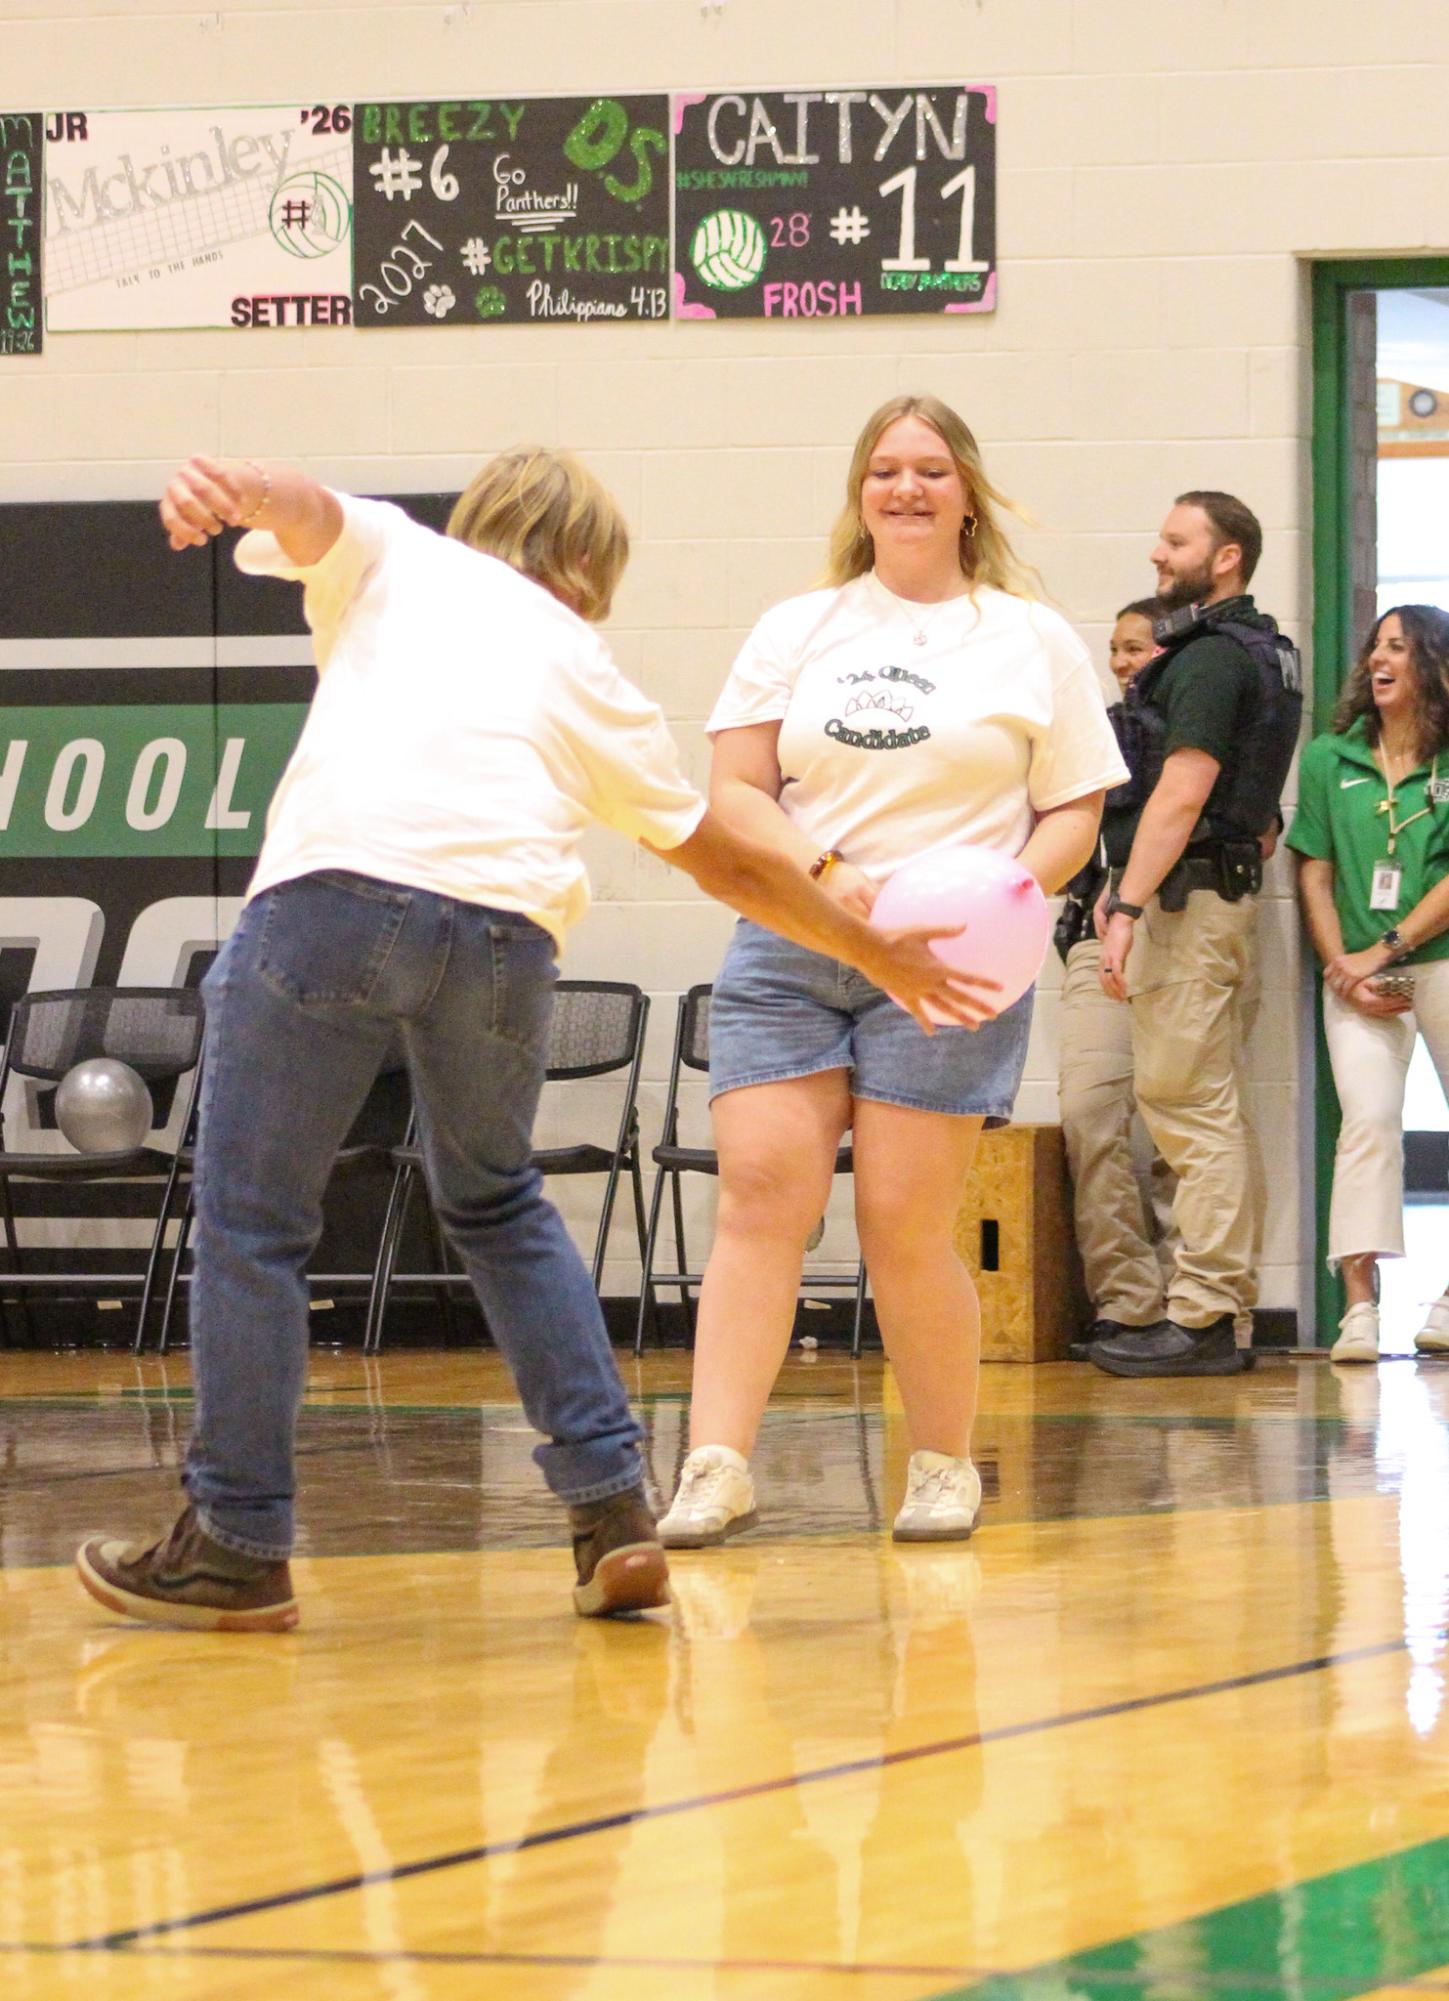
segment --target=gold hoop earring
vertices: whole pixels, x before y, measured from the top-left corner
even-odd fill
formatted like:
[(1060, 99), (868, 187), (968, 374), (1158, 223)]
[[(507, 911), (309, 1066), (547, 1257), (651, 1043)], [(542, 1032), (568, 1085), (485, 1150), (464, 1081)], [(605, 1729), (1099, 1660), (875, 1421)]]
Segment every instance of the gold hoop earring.
[(963, 519), (960, 534), (962, 539), (967, 539), (974, 535), (977, 523), (977, 516), (973, 514), (967, 514)]

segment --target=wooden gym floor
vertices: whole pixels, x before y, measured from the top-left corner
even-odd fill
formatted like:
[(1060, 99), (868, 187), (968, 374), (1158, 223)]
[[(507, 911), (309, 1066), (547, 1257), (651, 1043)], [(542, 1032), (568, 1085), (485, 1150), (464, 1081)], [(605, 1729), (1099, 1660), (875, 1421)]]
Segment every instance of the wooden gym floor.
[[(1117, 1384), (1082, 1365), (988, 1368), (978, 1452), (989, 1498), (969, 1548), (893, 1547), (887, 1533), (908, 1449), (882, 1364), (794, 1355), (781, 1382), (757, 1459), (762, 1523), (727, 1549), (677, 1557), (672, 1613), (610, 1626), (574, 1620), (560, 1518), (528, 1462), (530, 1436), (492, 1356), (316, 1353), (303, 1427), (302, 1627), (292, 1636), (230, 1638), (129, 1628), (80, 1594), (68, 1561), (84, 1531), (167, 1526), (190, 1408), (185, 1358), (0, 1354), (0, 1996), (160, 2001), (289, 1996), (341, 2001), (705, 2001), (905, 2001), (944, 1996), (1010, 2001), (1449, 1995), (1449, 1723), (1444, 1696), (1449, 1570), (1449, 1367), (1403, 1360), (1356, 1372), (1282, 1358), (1230, 1382)], [(685, 1358), (626, 1365), (648, 1425), (651, 1479), (666, 1492), (683, 1446)]]

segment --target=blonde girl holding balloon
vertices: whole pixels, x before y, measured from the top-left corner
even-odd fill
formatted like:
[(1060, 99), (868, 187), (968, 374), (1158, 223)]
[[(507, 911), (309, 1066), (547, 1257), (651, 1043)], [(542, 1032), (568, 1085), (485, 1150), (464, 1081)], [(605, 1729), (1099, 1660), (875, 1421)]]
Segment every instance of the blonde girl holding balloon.
[[(868, 915), (881, 883), (906, 861), (972, 843), (1016, 858), (1051, 895), (1091, 856), (1105, 790), (1126, 777), (1088, 653), (1062, 617), (1039, 601), (999, 522), (1007, 505), (986, 476), (975, 439), (959, 415), (932, 396), (899, 396), (872, 414), (856, 442), (823, 587), (768, 611), (745, 642), (708, 725), (715, 746), (710, 801), (722, 820), (791, 859), (847, 908)], [(959, 1539), (973, 1530), (981, 1485), (969, 1455), (981, 1345), (976, 1290), (951, 1241), (959, 1195), (982, 1128), (1007, 1122), (1025, 1061), (1032, 993), (975, 1027), (924, 1031), (883, 992), (845, 966), (746, 921), (737, 927), (712, 994), (709, 1091), (720, 1173), (717, 1232), (700, 1294), (688, 1456), (660, 1537), (674, 1548), (712, 1545), (755, 1518), (749, 1460), (770, 1391), (789, 1345), (807, 1233), (825, 1208), (841, 1138), (852, 1131), (857, 1229), (913, 1447), (898, 1540)]]

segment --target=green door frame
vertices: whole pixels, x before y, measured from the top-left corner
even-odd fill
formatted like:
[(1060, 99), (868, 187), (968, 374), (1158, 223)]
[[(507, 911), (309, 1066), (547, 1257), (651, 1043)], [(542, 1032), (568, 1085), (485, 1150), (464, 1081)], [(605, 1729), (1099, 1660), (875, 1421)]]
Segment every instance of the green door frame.
[[(1342, 676), (1361, 637), (1351, 631), (1350, 494), (1350, 446), (1347, 375), (1348, 299), (1352, 292), (1449, 286), (1449, 258), (1438, 256), (1321, 261), (1312, 266), (1313, 474), (1313, 726), (1316, 733), (1328, 728)], [(1316, 1342), (1329, 1345), (1340, 1311), (1338, 1285), (1326, 1266), (1328, 1208), (1339, 1117), (1323, 1036), (1321, 1005), (1315, 1007), (1315, 1090)]]

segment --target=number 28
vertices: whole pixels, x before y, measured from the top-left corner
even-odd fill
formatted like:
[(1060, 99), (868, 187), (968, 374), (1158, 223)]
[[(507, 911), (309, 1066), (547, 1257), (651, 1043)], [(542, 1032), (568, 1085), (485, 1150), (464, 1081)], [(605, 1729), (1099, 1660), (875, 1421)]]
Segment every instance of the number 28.
[(802, 212), (795, 212), (787, 216), (779, 215), (770, 218), (772, 248), (790, 247), (795, 248), (803, 247), (809, 242), (809, 214)]

